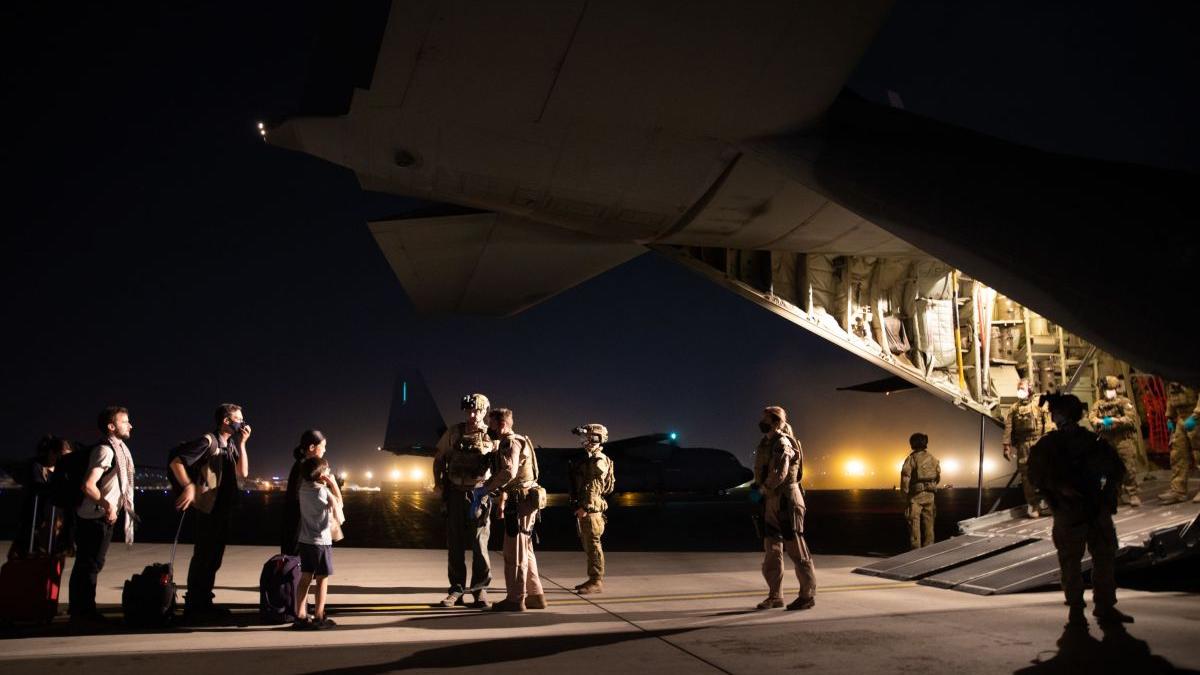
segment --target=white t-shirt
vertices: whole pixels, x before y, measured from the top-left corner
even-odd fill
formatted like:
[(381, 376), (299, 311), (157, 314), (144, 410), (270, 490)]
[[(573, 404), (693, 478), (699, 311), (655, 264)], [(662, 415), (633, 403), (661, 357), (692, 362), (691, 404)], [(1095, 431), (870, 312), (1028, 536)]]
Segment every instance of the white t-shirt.
[[(115, 461), (115, 452), (107, 443), (99, 445), (92, 449), (88, 469), (88, 473), (97, 468), (105, 472), (97, 483), (97, 487), (103, 500), (111, 504), (119, 512), (119, 508), (121, 495), (120, 488), (119, 470), (111, 470)], [(77, 510), (77, 514), (80, 518), (89, 519), (103, 518), (105, 512), (103, 506), (85, 495), (82, 502)]]
[(303, 479), (298, 491), (301, 515), (300, 531), (298, 541), (302, 543), (321, 545), (332, 545), (330, 504), (332, 498), (329, 490), (323, 483), (319, 484)]

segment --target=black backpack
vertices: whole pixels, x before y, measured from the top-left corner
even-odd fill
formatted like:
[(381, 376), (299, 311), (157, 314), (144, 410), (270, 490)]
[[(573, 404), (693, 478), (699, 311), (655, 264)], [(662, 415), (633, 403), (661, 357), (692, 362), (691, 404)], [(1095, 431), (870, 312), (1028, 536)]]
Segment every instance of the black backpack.
[[(92, 454), (95, 448), (103, 443), (93, 445), (81, 446), (74, 452), (61, 456), (56, 463), (49, 484), (49, 492), (53, 505), (59, 508), (74, 510), (83, 502), (83, 489), (89, 468)], [(117, 468), (115, 459), (111, 467), (102, 475), (101, 480)]]
[(173, 567), (178, 541), (186, 511), (181, 516), (175, 539), (172, 546), (170, 563), (157, 563), (146, 566), (140, 574), (135, 574), (124, 583), (122, 594), (122, 610), (125, 622), (133, 627), (162, 627), (167, 625), (173, 620), (177, 605), (177, 587), (173, 577)]

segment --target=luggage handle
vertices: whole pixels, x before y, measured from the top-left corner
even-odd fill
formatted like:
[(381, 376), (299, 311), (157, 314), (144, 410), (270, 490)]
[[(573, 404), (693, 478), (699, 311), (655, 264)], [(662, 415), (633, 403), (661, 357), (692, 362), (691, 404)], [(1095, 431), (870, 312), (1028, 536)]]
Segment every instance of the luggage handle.
[[(34, 553), (38, 520), (40, 495), (35, 494), (34, 496), (30, 538), (28, 549), (29, 555), (32, 557)], [(56, 507), (52, 505), (50, 512), (47, 555), (53, 555), (54, 551), (54, 542), (56, 519)]]
[(176, 550), (182, 529), (182, 526), (187, 512), (185, 509), (181, 514), (179, 523), (172, 547), (169, 568), (172, 577), (174, 573), (174, 562), (176, 554)]

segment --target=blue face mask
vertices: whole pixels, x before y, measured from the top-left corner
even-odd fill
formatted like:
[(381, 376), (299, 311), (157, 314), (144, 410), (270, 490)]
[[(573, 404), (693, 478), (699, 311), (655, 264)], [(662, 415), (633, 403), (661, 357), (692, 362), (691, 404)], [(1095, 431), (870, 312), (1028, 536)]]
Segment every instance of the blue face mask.
[(230, 421), (228, 425), (232, 433), (237, 433), (241, 431), (245, 427), (247, 423), (244, 421), (238, 422), (234, 421)]

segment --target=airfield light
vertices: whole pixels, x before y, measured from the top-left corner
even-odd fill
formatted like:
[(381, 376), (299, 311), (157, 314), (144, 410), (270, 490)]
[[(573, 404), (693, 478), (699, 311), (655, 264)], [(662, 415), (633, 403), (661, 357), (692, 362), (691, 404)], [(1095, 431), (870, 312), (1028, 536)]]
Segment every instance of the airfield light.
[(986, 473), (990, 473), (994, 471), (995, 467), (995, 462), (991, 459), (985, 459), (983, 462), (983, 471)]
[(420, 481), (424, 479), (424, 471), (419, 468), (414, 468), (410, 474), (411, 480), (416, 481)]
[(852, 459), (845, 462), (845, 473), (850, 476), (862, 476), (866, 474), (866, 465), (862, 460)]
[(956, 473), (959, 469), (960, 465), (958, 461), (954, 459), (946, 459), (941, 462), (941, 469), (950, 474)]
[(671, 432), (669, 435), (669, 439), (672, 441), (676, 441), (678, 438), (678, 434), (675, 432)]
[(399, 481), (401, 477), (401, 472), (397, 469), (392, 470), (390, 475), (392, 481)]
[(264, 130), (265, 126), (263, 122), (259, 121), (257, 124), (257, 128), (260, 130)]
[(373, 472), (368, 470), (365, 474), (365, 475), (368, 481), (369, 480), (373, 479)]
[(348, 479), (349, 475), (350, 474), (346, 471), (342, 471), (339, 475), (340, 475), (340, 478), (344, 481)]

